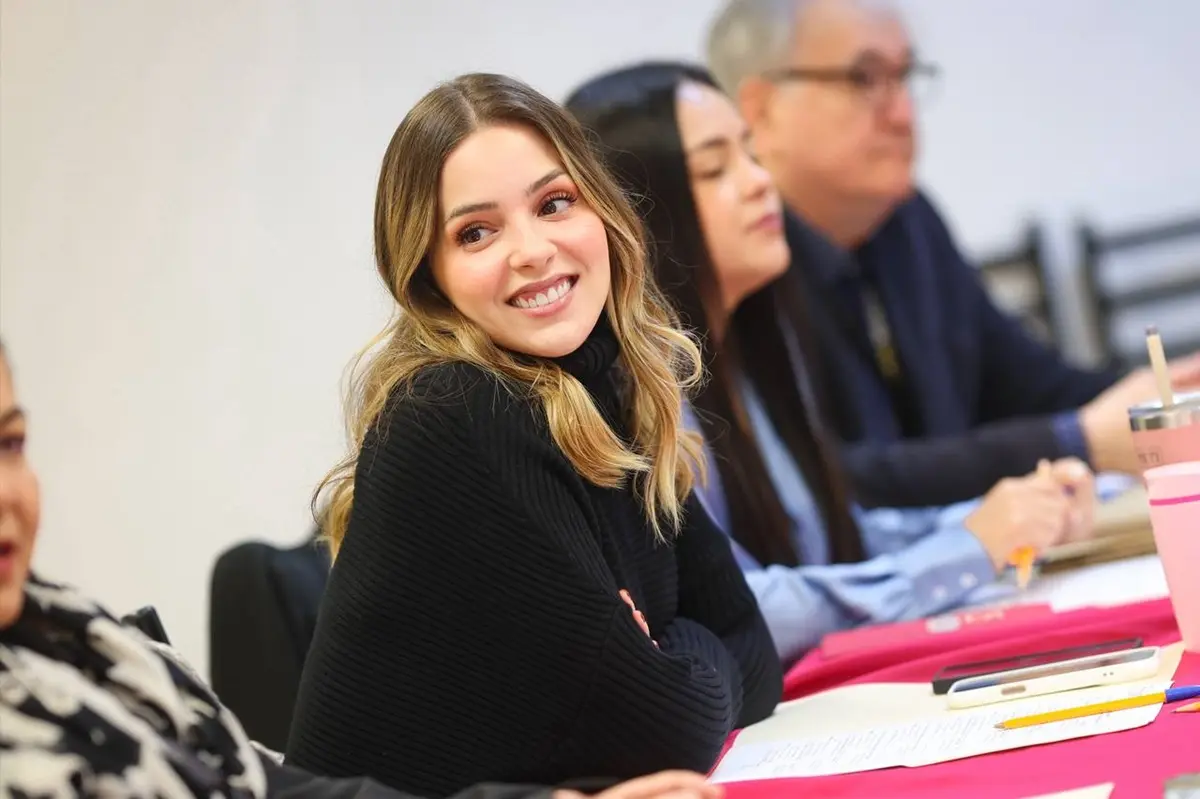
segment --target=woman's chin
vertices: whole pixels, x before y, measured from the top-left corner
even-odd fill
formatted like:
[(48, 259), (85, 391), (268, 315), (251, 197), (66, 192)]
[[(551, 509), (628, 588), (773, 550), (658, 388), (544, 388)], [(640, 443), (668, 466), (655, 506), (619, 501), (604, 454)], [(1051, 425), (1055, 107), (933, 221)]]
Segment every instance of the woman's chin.
[(581, 308), (572, 308), (569, 313), (522, 336), (503, 343), (508, 349), (535, 357), (552, 359), (566, 356), (578, 350), (588, 339), (595, 327), (603, 308), (601, 307), (596, 313), (590, 313)]
[(23, 609), (25, 597), (23, 584), (18, 584), (16, 581), (0, 585), (0, 630), (5, 630), (12, 626), (19, 618)]
[(546, 331), (546, 335), (532, 337), (516, 350), (535, 357), (551, 359), (564, 357), (576, 351), (583, 345), (591, 331), (590, 328), (581, 332), (577, 330)]

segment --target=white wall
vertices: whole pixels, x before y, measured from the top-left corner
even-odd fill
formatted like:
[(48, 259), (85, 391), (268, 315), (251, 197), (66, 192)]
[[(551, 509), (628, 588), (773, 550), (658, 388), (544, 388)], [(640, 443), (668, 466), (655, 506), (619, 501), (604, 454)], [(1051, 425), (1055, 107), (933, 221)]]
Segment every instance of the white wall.
[[(1036, 218), (1047, 225), (1054, 274), (1074, 337), (1066, 346), (1073, 355), (1088, 357), (1096, 351), (1080, 316), (1077, 270), (1080, 255), (1073, 227), (1081, 217), (1111, 228), (1200, 215), (1200, 89), (1200, 4), (1183, 0), (1057, 0), (1043, 3), (1036, 0), (907, 0), (922, 51), (945, 68), (939, 97), (925, 108), (922, 177), (948, 213), (965, 246), (977, 252), (1004, 246), (1025, 219)], [(1160, 321), (1164, 332), (1200, 332), (1194, 310), (1188, 320), (1172, 309)]]
[[(309, 491), (342, 450), (338, 382), (349, 356), (384, 320), (388, 308), (371, 264), (370, 217), (377, 166), (390, 134), (409, 105), (434, 82), (474, 68), (510, 72), (559, 97), (597, 69), (642, 56), (694, 56), (715, 0), (609, 0), (605, 3), (378, 0), (108, 0), (0, 0), (0, 330), (11, 347), (32, 425), (31, 455), (44, 480), (45, 515), (37, 562), (42, 572), (83, 586), (120, 611), (153, 602), (184, 653), (205, 663), (208, 575), (217, 552), (248, 536), (293, 543), (307, 532)], [(910, 3), (924, 50), (946, 70), (940, 99), (927, 109), (923, 174), (971, 249), (1004, 245), (1032, 213), (1062, 228), (1081, 211), (1120, 221), (1200, 208), (1200, 156), (1197, 151), (1200, 6), (1180, 0), (1129, 3), (1118, 0), (914, 0)], [(1056, 245), (1065, 265), (1069, 256), (1065, 232)]]

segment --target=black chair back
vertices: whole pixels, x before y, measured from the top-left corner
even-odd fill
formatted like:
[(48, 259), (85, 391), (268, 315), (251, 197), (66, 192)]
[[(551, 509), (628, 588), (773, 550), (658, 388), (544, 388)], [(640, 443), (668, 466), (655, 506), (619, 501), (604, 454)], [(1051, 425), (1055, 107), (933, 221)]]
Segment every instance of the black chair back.
[(125, 615), (120, 620), (122, 624), (136, 628), (153, 641), (169, 647), (171, 644), (157, 611), (153, 606), (147, 605), (130, 614)]
[(994, 302), (1004, 310), (1020, 319), (1029, 332), (1051, 345), (1061, 346), (1062, 336), (1047, 284), (1047, 271), (1042, 230), (1039, 224), (1029, 222), (1018, 242), (1007, 252), (994, 252), (980, 262), (980, 275)]
[(316, 621), (330, 566), (328, 550), (314, 540), (290, 549), (281, 549), (262, 542), (248, 542), (232, 547), (218, 558), (212, 574), (210, 600), (210, 683), (222, 702), (236, 714), (251, 738), (279, 752), (285, 749), (302, 668), (315, 630)]
[(1200, 350), (1200, 219), (1194, 216), (1155, 224), (1118, 230), (1102, 229), (1093, 223), (1080, 223), (1078, 232), (1083, 258), (1083, 275), (1087, 297), (1106, 363), (1115, 368), (1132, 368), (1146, 363), (1144, 330), (1149, 324), (1159, 327), (1169, 358)]

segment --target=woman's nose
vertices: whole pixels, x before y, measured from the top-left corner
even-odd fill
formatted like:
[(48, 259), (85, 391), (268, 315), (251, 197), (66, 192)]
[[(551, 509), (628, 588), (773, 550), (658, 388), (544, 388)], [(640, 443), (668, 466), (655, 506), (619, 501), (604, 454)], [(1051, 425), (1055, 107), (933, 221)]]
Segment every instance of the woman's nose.
[(557, 253), (557, 248), (544, 231), (540, 230), (537, 221), (514, 229), (513, 236), (513, 248), (509, 258), (511, 268), (539, 267), (544, 265)]

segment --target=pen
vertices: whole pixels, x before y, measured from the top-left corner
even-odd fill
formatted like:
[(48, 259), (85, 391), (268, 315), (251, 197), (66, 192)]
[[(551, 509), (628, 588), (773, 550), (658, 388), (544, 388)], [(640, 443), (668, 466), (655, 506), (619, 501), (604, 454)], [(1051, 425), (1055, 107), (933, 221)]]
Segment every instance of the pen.
[(1079, 718), (1111, 712), (1179, 701), (1200, 697), (1200, 686), (1194, 685), (1174, 688), (1139, 696), (1097, 703), (1071, 708), (1010, 719), (995, 725), (997, 729), (1008, 730)]

